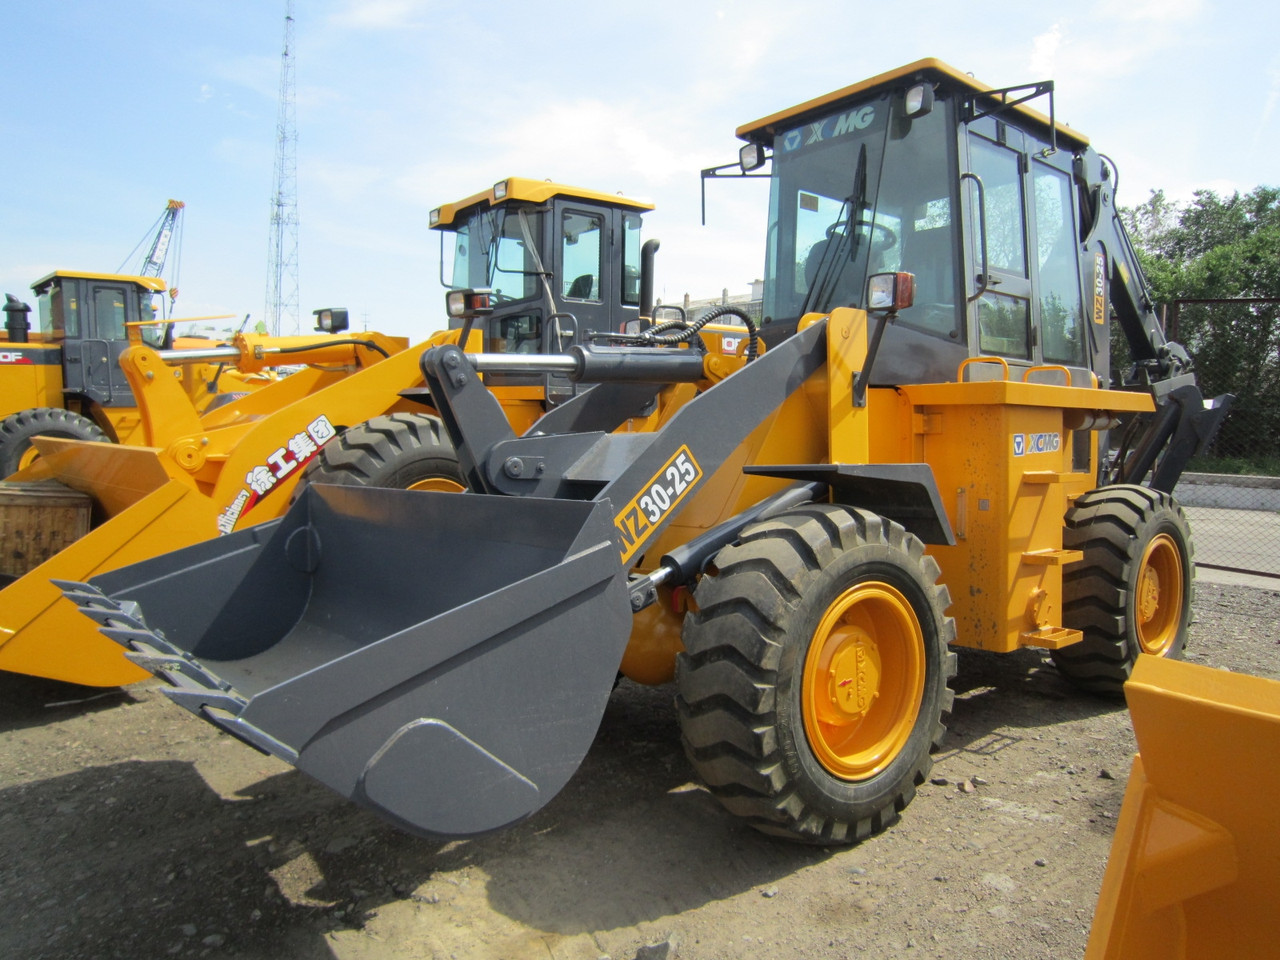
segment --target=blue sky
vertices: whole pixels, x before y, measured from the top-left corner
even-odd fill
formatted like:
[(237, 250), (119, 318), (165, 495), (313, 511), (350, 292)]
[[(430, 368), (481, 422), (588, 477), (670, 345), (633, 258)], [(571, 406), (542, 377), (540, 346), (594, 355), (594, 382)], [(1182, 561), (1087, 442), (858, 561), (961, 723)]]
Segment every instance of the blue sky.
[[(761, 273), (766, 192), (758, 182), (710, 183), (707, 227), (699, 225), (699, 169), (736, 158), (736, 126), (921, 57), (937, 57), (995, 86), (1054, 79), (1058, 117), (1082, 132), (1119, 167), (1119, 203), (1133, 206), (1158, 187), (1181, 199), (1202, 187), (1226, 192), (1279, 183), (1280, 15), (1273, 0), (1085, 0), (1070, 4), (1007, 2), (928, 4), (794, 0), (498, 3), (479, 0), (295, 0), (300, 307), (304, 319), (318, 306), (348, 306), (354, 325), (422, 339), (443, 324), (437, 238), (426, 227), (428, 211), (512, 175), (551, 179), (651, 200), (645, 234), (662, 239), (656, 290), (666, 300), (742, 292)], [(115, 271), (172, 198), (186, 202), (178, 315), (265, 313), (268, 233), (285, 3), (281, 0), (7, 1), (0, 22), (8, 42), (0, 78), (0, 292), (28, 295), (30, 282), (55, 268)]]

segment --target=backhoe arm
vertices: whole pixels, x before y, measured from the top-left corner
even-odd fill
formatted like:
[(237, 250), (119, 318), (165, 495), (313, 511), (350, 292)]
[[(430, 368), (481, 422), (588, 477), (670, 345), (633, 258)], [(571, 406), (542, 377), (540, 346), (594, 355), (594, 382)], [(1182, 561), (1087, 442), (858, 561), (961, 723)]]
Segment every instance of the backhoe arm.
[(1084, 275), (1092, 277), (1095, 371), (1105, 383), (1109, 375), (1110, 351), (1106, 326), (1113, 315), (1124, 333), (1133, 362), (1121, 388), (1150, 390), (1157, 405), (1156, 413), (1140, 424), (1139, 432), (1124, 444), (1108, 480), (1119, 483), (1146, 483), (1155, 489), (1171, 492), (1190, 459), (1204, 450), (1216, 432), (1235, 398), (1228, 393), (1206, 402), (1196, 384), (1191, 357), (1182, 345), (1168, 339), (1157, 315), (1153, 299), (1135, 249), (1114, 204), (1114, 186), (1110, 165), (1090, 147), (1075, 160), (1075, 176), (1081, 199)]

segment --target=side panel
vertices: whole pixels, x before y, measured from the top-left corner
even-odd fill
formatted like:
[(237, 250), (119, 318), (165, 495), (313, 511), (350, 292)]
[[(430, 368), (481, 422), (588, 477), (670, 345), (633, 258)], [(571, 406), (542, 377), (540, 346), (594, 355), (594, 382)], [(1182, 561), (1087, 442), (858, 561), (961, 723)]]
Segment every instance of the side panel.
[(1079, 633), (1061, 627), (1063, 565), (1080, 558), (1078, 552), (1062, 550), (1063, 522), (1070, 500), (1095, 486), (1092, 472), (1073, 472), (1073, 444), (1088, 435), (1068, 429), (1082, 410), (1103, 410), (1111, 403), (1127, 408), (1150, 404), (1147, 396), (1012, 382), (944, 384), (902, 388), (915, 404), (914, 428), (919, 460), (931, 464), (957, 540), (955, 547), (931, 546), (952, 596), (958, 644), (1006, 653), (1022, 646), (1059, 647), (1081, 639)]
[(0, 419), (22, 410), (38, 407), (63, 406), (62, 348), (58, 347), (40, 346), (32, 344), (10, 344), (0, 341)]

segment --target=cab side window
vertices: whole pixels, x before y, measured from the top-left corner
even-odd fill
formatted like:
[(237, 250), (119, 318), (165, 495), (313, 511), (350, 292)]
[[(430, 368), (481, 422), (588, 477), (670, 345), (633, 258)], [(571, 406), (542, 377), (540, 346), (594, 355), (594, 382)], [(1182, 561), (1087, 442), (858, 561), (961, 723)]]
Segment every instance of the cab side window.
[(1039, 290), (1038, 297), (1044, 360), (1083, 366), (1084, 360), (1083, 313), (1074, 238), (1070, 183), (1067, 174), (1037, 162), (1033, 168)]
[(566, 299), (600, 301), (603, 236), (603, 217), (566, 210), (562, 218), (562, 286), (561, 295)]
[(126, 311), (124, 290), (112, 287), (95, 287), (93, 295), (98, 338), (110, 340), (126, 340)]
[(640, 301), (640, 285), (641, 221), (641, 216), (633, 214), (624, 214), (624, 232), (623, 265), (621, 292), (621, 302), (625, 305), (636, 306)]
[[(1026, 250), (1026, 223), (1018, 153), (976, 136), (970, 139), (971, 168), (984, 185), (986, 219), (987, 290), (976, 303), (979, 333), (979, 347), (982, 352), (1022, 358), (1030, 358), (1030, 286)], [(982, 237), (975, 236), (972, 242), (974, 250), (981, 249)]]

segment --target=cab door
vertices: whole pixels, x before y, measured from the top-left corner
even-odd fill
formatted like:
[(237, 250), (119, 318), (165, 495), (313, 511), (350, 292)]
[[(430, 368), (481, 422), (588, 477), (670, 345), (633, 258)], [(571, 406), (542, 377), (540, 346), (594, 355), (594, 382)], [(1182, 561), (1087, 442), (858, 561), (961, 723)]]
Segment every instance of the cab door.
[(125, 324), (135, 318), (136, 302), (133, 288), (126, 283), (67, 278), (62, 280), (62, 297), (65, 302), (65, 321), (63, 347), (63, 393), (70, 396), (85, 397), (102, 406), (135, 406), (135, 400), (119, 364), (119, 356), (128, 345)]
[(990, 115), (969, 123), (964, 139), (967, 168), (964, 174), (967, 207), (966, 254), (969, 264), (969, 334), (977, 354), (1001, 356), (1017, 366), (1050, 365), (1067, 367), (1074, 385), (1091, 384), (1079, 269), (1078, 217), (1070, 175), (1071, 152), (1051, 150), (1047, 141)]
[(134, 397), (120, 366), (120, 356), (129, 346), (126, 323), (138, 321), (135, 291), (130, 284), (90, 280), (88, 284), (87, 299), (88, 312), (81, 355), (85, 380), (84, 393), (103, 407), (136, 406)]
[(970, 124), (966, 141), (969, 216), (966, 243), (972, 269), (968, 270), (970, 339), (979, 355), (993, 355), (1029, 363), (1033, 358), (1031, 303), (1032, 289), (1028, 258), (1026, 205), (1023, 178), (1025, 157), (1022, 133), (1000, 121), (988, 117)]
[[(574, 200), (556, 200), (552, 209), (554, 264), (551, 270), (554, 298), (553, 313), (544, 327), (544, 352), (563, 353), (573, 345), (589, 343), (592, 332), (615, 332), (612, 290), (617, 286), (615, 258), (610, 255), (614, 226), (610, 210)], [(545, 379), (548, 402), (554, 404), (575, 395), (575, 385), (567, 377), (548, 375)]]

